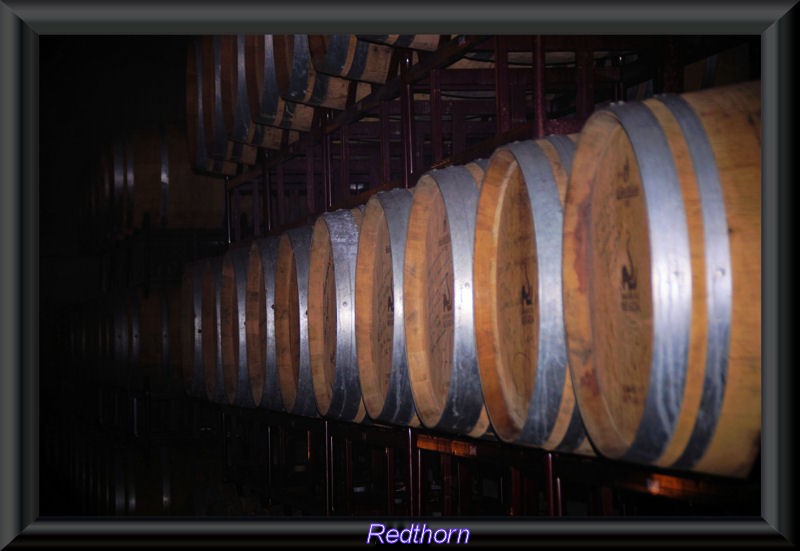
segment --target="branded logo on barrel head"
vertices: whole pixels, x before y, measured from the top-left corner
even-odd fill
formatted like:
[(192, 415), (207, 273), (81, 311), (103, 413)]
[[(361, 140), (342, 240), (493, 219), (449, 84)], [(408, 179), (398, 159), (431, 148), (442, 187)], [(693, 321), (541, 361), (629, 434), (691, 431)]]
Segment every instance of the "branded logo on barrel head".
[(450, 296), (449, 289), (445, 289), (442, 295), (443, 309), (443, 311), (451, 311), (452, 309), (452, 300)]
[(626, 247), (627, 265), (623, 264), (621, 268), (621, 279), (622, 309), (625, 311), (639, 311), (639, 299), (637, 289), (637, 279), (636, 270), (634, 266), (632, 256), (630, 252), (630, 235), (626, 242)]
[(532, 295), (531, 288), (530, 284), (523, 284), (521, 290), (521, 304), (528, 306), (532, 305)]

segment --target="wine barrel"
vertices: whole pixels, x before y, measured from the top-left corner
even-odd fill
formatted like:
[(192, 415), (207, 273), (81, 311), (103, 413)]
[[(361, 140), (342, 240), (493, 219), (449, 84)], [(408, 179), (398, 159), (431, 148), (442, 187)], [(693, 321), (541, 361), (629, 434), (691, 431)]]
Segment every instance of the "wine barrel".
[[(362, 392), (361, 394), (360, 383), (359, 385), (359, 404), (357, 413), (353, 421), (359, 423), (371, 424), (371, 420), (367, 416), (367, 411)], [(360, 236), (361, 227), (363, 222), (365, 210), (365, 205), (361, 204), (349, 210), (358, 229), (359, 234)], [(355, 303), (351, 315), (355, 324)], [(357, 362), (357, 348), (354, 354), (354, 361)], [(356, 347), (355, 339), (352, 346)], [(355, 271), (353, 277), (355, 282)], [(353, 340), (355, 337), (355, 333), (353, 333)], [(354, 265), (353, 270), (357, 269)], [(356, 249), (356, 257), (357, 255), (357, 247)], [(352, 330), (355, 331), (355, 326)]]
[(359, 34), (358, 38), (368, 41), (387, 45), (399, 48), (405, 48), (428, 51), (434, 51), (438, 48), (440, 40), (440, 35), (363, 35)]
[(193, 168), (199, 171), (231, 176), (237, 173), (238, 164), (252, 165), (256, 159), (257, 147), (249, 142), (250, 119), (245, 70), (239, 59), (244, 57), (244, 36), (199, 37), (189, 48), (187, 63), (186, 92), (187, 119), (189, 128), (189, 144)]
[(228, 251), (223, 257), (222, 276), (220, 295), (220, 335), (222, 348), (221, 353), (225, 391), (228, 403), (245, 407), (256, 407), (250, 386), (247, 359), (247, 334), (245, 320), (246, 313), (249, 248), (236, 248)]
[(475, 311), (475, 334), (484, 400), (495, 432), (504, 441), (569, 452), (587, 446), (585, 432), (575, 400), (568, 368), (563, 322), (561, 266), (563, 203), (573, 156), (575, 136), (551, 136), (543, 140), (518, 142), (498, 148), (490, 158), (477, 206), (473, 270)]
[[(280, 94), (277, 77), (273, 35), (247, 35), (246, 40), (245, 61), (246, 65), (248, 98), (250, 103), (251, 118), (257, 124), (280, 128), (306, 132), (311, 130), (314, 114), (313, 107), (285, 100)], [(251, 125), (251, 133), (257, 132), (257, 126)], [(249, 143), (255, 143), (251, 134)]]
[(98, 356), (94, 375), (94, 379), (99, 382), (103, 381), (104, 374), (108, 372), (113, 363), (113, 311), (107, 294), (104, 294), (98, 301)]
[(222, 257), (207, 258), (203, 269), (201, 306), (202, 310), (201, 328), (202, 336), (202, 356), (206, 398), (211, 401), (221, 403), (227, 403), (227, 396), (225, 390), (222, 364), (221, 321), (221, 294), (222, 272)]
[(761, 237), (760, 83), (754, 82), (678, 96), (666, 95), (640, 103), (618, 104), (592, 115), (580, 135), (565, 203), (563, 268), (565, 317), (570, 367), (582, 418), (597, 451), (610, 458), (738, 477), (747, 475), (759, 450), (761, 419), (760, 263)]
[(359, 233), (359, 227), (353, 213), (347, 209), (324, 213), (314, 223), (311, 242), (308, 283), (308, 323), (311, 372), (317, 407), (322, 415), (347, 421), (355, 420), (362, 402), (355, 346), (354, 306), (355, 302), (355, 267)]
[(309, 46), (315, 71), (352, 80), (368, 82), (376, 84), (384, 84), (387, 79), (393, 51), (390, 47), (358, 39), (357, 35), (347, 34), (332, 34), (328, 35), (308, 35)]
[(224, 187), (218, 182), (206, 176), (193, 173), (189, 164), (185, 130), (177, 124), (165, 124), (158, 127), (144, 127), (122, 132), (113, 138), (113, 145), (100, 154), (102, 186), (108, 196), (98, 208), (106, 209), (105, 214), (98, 214), (112, 234), (132, 233), (143, 228), (221, 228), (224, 218)]
[[(272, 35), (276, 77), (281, 96), (290, 101), (339, 110), (344, 110), (348, 104), (350, 81), (341, 78), (319, 73), (314, 69), (307, 35)], [(355, 101), (359, 100), (371, 93), (370, 85), (363, 83), (352, 83), (356, 86)]]
[(300, 132), (292, 130), (288, 130), (276, 127), (253, 123), (250, 128), (248, 135), (248, 141), (254, 145), (265, 149), (274, 150), (279, 150), (285, 145), (289, 145), (298, 141), (300, 137)]
[(416, 410), (421, 422), (429, 428), (481, 437), (488, 430), (489, 423), (483, 400), (475, 346), (473, 320), (472, 263), (476, 209), (483, 170), (477, 162), (464, 166), (454, 166), (425, 173), (417, 182), (409, 215), (404, 272), (404, 321), (409, 373)]
[(203, 274), (206, 260), (200, 260), (185, 265), (182, 277), (181, 296), (181, 326), (182, 368), (184, 389), (187, 394), (195, 397), (202, 398), (206, 397), (205, 382), (203, 371), (202, 290)]
[(107, 380), (115, 385), (127, 385), (129, 372), (130, 336), (128, 310), (124, 295), (120, 293), (116, 293), (111, 299), (113, 314), (112, 330), (113, 332), (113, 362), (110, 376)]
[(280, 238), (276, 270), (275, 293), (275, 313), (276, 359), (282, 400), (286, 411), (293, 414), (313, 417), (317, 416), (317, 410), (311, 372), (308, 342), (308, 292), (309, 258), (312, 230), (310, 226), (287, 230)]
[(189, 139), (193, 152), (192, 156), (194, 169), (224, 175), (235, 175), (237, 171), (237, 163), (226, 159), (228, 152), (228, 138), (225, 113), (223, 106), (222, 63), (223, 57), (230, 57), (231, 41), (219, 36), (197, 37), (189, 46), (187, 54), (186, 104)]
[(131, 334), (131, 371), (136, 380), (146, 382), (150, 388), (167, 388), (175, 384), (180, 368), (180, 314), (181, 298), (179, 290), (167, 284), (161, 284), (146, 288), (135, 288), (130, 291), (128, 316)]
[(247, 280), (246, 324), (247, 332), (247, 361), (249, 373), (249, 382), (255, 405), (277, 411), (284, 411), (280, 388), (276, 359), (275, 318), (275, 297), (276, 269), (279, 239), (275, 237), (265, 237), (254, 241), (250, 246)]
[(356, 280), (357, 297), (355, 315), (357, 351), (360, 384), (367, 412), (373, 420), (402, 425), (418, 426), (409, 377), (403, 317), (403, 271), (407, 228), (412, 196), (408, 190), (397, 189), (376, 193), (367, 203), (361, 228), (357, 257)]

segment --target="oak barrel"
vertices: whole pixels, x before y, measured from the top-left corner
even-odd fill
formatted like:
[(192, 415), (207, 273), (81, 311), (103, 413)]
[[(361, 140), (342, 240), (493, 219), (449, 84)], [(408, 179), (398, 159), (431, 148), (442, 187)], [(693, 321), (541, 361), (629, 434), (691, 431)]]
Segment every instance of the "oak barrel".
[(276, 360), (275, 315), (275, 290), (277, 258), (279, 239), (271, 236), (255, 240), (250, 247), (247, 277), (246, 327), (247, 331), (247, 360), (250, 386), (255, 405), (277, 411), (283, 411), (283, 402), (281, 396)]
[[(278, 88), (282, 96), (287, 100), (315, 106), (343, 110), (347, 107), (351, 81), (317, 72), (314, 68), (308, 41), (308, 36), (303, 33), (293, 35), (272, 35), (273, 49), (275, 57), (275, 66)], [(371, 87), (365, 83), (353, 82), (355, 88), (354, 99), (358, 101), (371, 93)]]
[(203, 271), (201, 308), (202, 306), (202, 317), (201, 321), (203, 370), (206, 394), (206, 398), (211, 401), (221, 403), (227, 403), (227, 396), (225, 391), (222, 364), (221, 322), (220, 318), (221, 308), (222, 257), (212, 257), (207, 259)]
[(403, 312), (403, 279), (406, 236), (413, 194), (403, 188), (376, 193), (366, 204), (359, 240), (356, 271), (356, 284), (357, 294), (355, 314), (357, 353), (361, 388), (367, 412), (372, 419), (393, 424), (416, 426), (420, 424), (415, 410), (409, 377)]
[(228, 66), (222, 64), (222, 60), (230, 57), (231, 42), (228, 36), (224, 41), (222, 36), (197, 37), (189, 46), (187, 52), (186, 106), (187, 112), (187, 127), (194, 169), (225, 175), (235, 175), (237, 171), (237, 163), (227, 159), (228, 149), (228, 129), (231, 124), (223, 105), (223, 70)]
[(285, 410), (289, 413), (313, 417), (317, 416), (317, 409), (312, 379), (308, 341), (308, 292), (309, 258), (312, 228), (308, 226), (288, 230), (280, 237), (275, 285), (275, 315), (276, 357), (281, 395)]
[[(314, 114), (314, 108), (303, 104), (287, 101), (281, 97), (278, 85), (273, 35), (247, 35), (246, 40), (246, 53), (245, 57), (248, 95), (252, 120), (261, 125), (305, 132), (311, 130)], [(258, 129), (251, 125), (251, 133)], [(249, 140), (253, 143), (252, 134)]]
[(206, 395), (203, 367), (202, 316), (202, 291), (203, 273), (206, 260), (199, 260), (185, 265), (182, 276), (181, 295), (181, 332), (182, 366), (184, 389), (187, 394), (203, 399)]
[(393, 51), (390, 47), (358, 39), (357, 35), (347, 34), (330, 34), (328, 35), (308, 35), (309, 46), (314, 67), (318, 72), (353, 80), (368, 82), (376, 84), (384, 84), (387, 79)]
[(249, 249), (242, 247), (230, 249), (223, 257), (220, 296), (220, 324), (221, 354), (224, 383), (228, 403), (245, 407), (256, 407), (250, 385), (247, 352), (246, 310)]
[(422, 423), (429, 428), (481, 437), (488, 429), (489, 423), (484, 405), (475, 346), (473, 318), (472, 263), (476, 207), (484, 169), (477, 163), (426, 172), (417, 182), (409, 215), (404, 268), (404, 320), (410, 381), (417, 413)]
[(475, 335), (484, 397), (494, 432), (505, 441), (540, 447), (548, 450), (573, 451), (586, 443), (585, 432), (575, 400), (568, 368), (563, 322), (561, 267), (563, 201), (573, 157), (575, 136), (551, 136), (542, 140), (517, 142), (498, 148), (490, 158), (477, 207), (474, 258)]
[(752, 82), (678, 96), (664, 95), (640, 103), (616, 104), (592, 116), (582, 131), (576, 151), (565, 205), (563, 270), (565, 318), (570, 367), (580, 410), (588, 433), (598, 451), (609, 458), (740, 477), (747, 475), (760, 448), (761, 410), (761, 335), (760, 312), (761, 202), (760, 83)]
[(357, 209), (355, 213), (347, 209), (324, 213), (317, 218), (312, 232), (308, 285), (308, 322), (310, 358), (314, 389), (318, 410), (322, 415), (348, 421), (356, 420), (362, 403), (355, 340), (355, 271), (360, 225), (355, 217), (361, 214)]

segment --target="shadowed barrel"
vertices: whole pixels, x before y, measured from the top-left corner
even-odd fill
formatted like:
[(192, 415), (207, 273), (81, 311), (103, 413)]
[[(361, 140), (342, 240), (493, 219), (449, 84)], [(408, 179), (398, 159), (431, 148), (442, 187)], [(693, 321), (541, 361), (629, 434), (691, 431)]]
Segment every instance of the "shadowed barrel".
[(247, 331), (247, 357), (250, 385), (255, 405), (277, 411), (283, 411), (283, 404), (280, 391), (276, 359), (275, 316), (275, 292), (276, 270), (279, 238), (275, 237), (266, 237), (254, 241), (250, 248), (247, 281), (246, 327)]
[(305, 226), (300, 228), (287, 230), (280, 238), (275, 286), (275, 314), (276, 356), (281, 395), (285, 410), (290, 413), (313, 417), (317, 416), (317, 409), (312, 380), (308, 335), (308, 292), (309, 258), (312, 228)]

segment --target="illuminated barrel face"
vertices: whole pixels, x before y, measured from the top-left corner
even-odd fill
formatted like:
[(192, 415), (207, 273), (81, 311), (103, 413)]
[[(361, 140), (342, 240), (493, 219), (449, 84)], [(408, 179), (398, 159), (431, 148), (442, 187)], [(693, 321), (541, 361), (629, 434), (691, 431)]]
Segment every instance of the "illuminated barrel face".
[(479, 437), (488, 430), (489, 422), (483, 402), (474, 341), (472, 265), (476, 205), (485, 162), (432, 171), (422, 176), (416, 185), (409, 218), (404, 267), (404, 319), (410, 379), (417, 413), (425, 426)]
[(736, 476), (746, 476), (759, 449), (760, 421), (760, 267), (747, 259), (760, 258), (760, 106), (758, 82), (683, 95), (663, 96), (640, 103), (617, 104), (592, 116), (583, 129), (576, 153), (565, 206), (563, 271), (565, 316), (570, 367), (582, 416), (593, 442), (604, 455), (638, 462)]
[(567, 366), (561, 295), (561, 262), (562, 206), (577, 136), (552, 136), (544, 140), (519, 142), (498, 148), (489, 160), (477, 208), (474, 267), (475, 325), (482, 388), (494, 432), (503, 440), (552, 450), (591, 453), (576, 407)]

